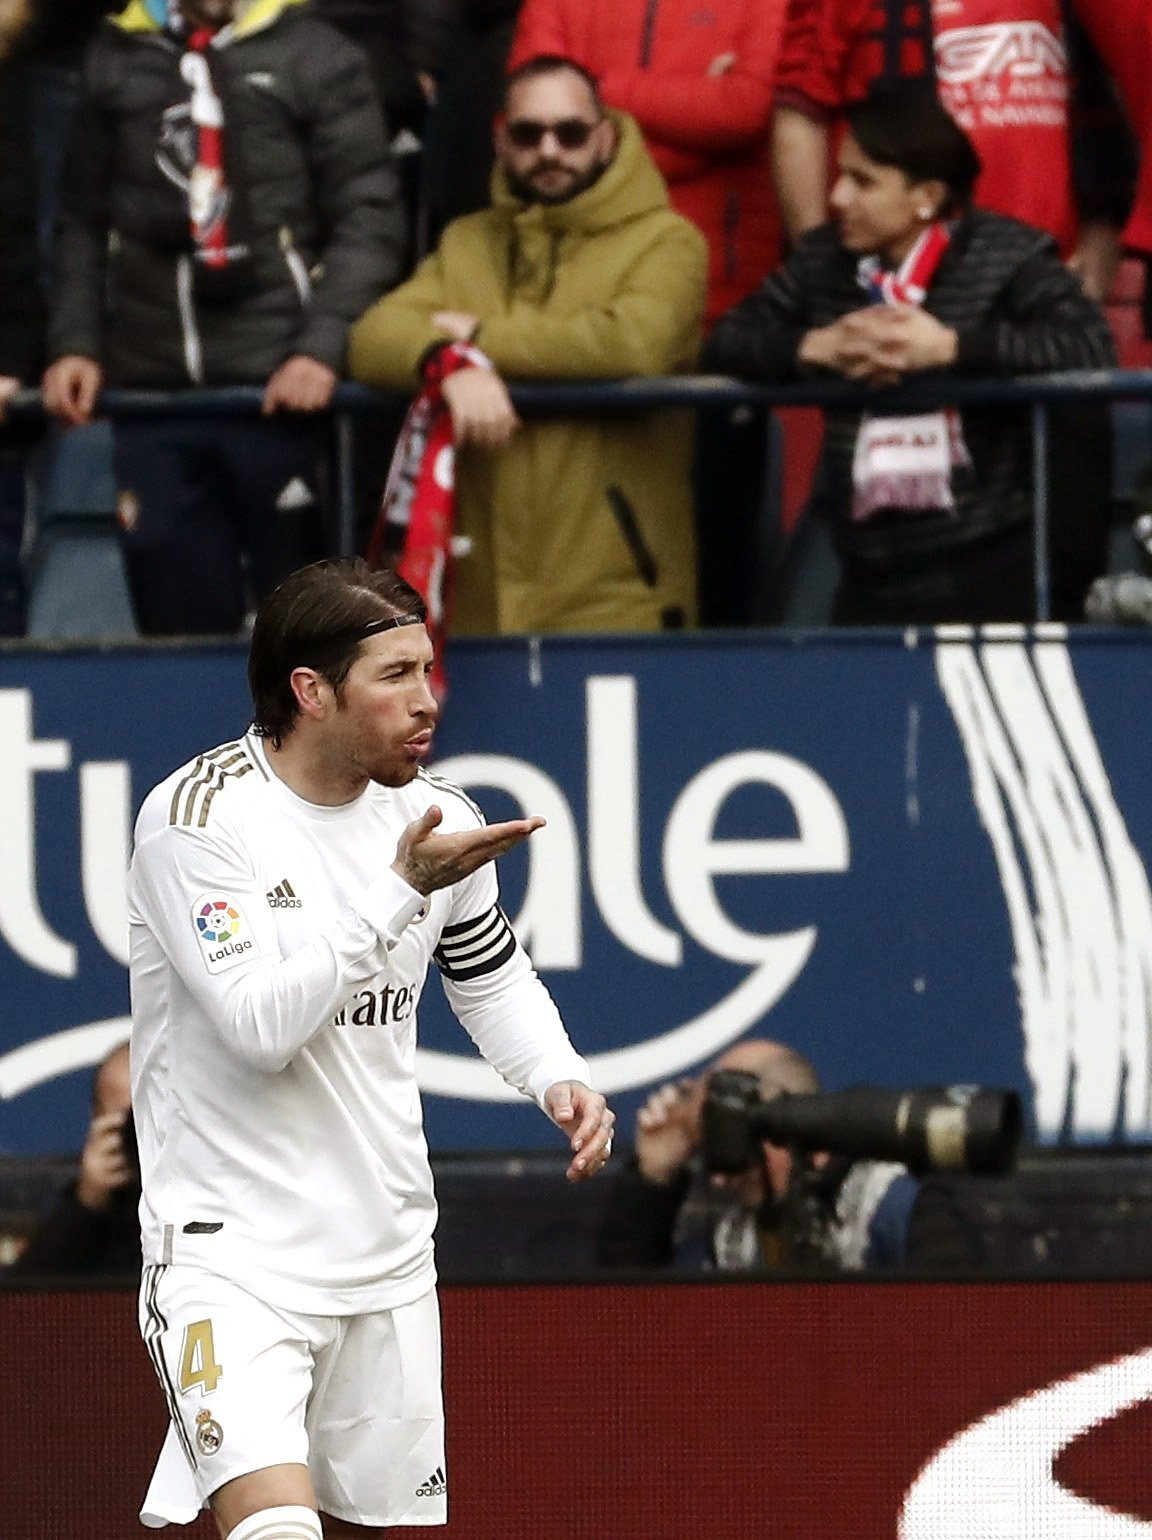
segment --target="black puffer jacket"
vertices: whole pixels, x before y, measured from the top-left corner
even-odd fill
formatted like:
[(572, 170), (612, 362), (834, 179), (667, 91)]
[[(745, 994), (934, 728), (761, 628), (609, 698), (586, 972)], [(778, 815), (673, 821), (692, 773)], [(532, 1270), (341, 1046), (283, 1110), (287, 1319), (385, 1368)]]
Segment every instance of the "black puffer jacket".
[[(211, 299), (196, 280), (185, 195), (172, 179), (172, 163), (188, 157), (191, 137), (185, 109), (190, 93), (180, 74), (180, 44), (150, 24), (141, 5), (131, 5), (120, 23), (103, 26), (86, 59), (85, 88), (63, 186), (56, 283), (49, 333), (49, 358), (76, 353), (102, 361), (112, 383), (154, 387), (262, 382), (290, 355), (304, 353), (342, 372), (349, 325), (399, 277), (404, 226), (378, 104), (364, 55), (334, 29), (294, 8), (264, 4), (248, 8), (261, 22), (237, 31), (219, 55), (227, 70), (226, 121), (247, 195), (253, 266), (245, 292)], [(169, 174), (160, 169), (163, 133)]]
[[(929, 289), (925, 309), (960, 335), (955, 374), (1009, 376), (1050, 371), (1114, 367), (1114, 347), (1106, 319), (1061, 261), (1051, 238), (1030, 226), (983, 210), (964, 215)], [(973, 467), (954, 471), (955, 509), (879, 514), (862, 523), (850, 523), (853, 454), (860, 417), (858, 411), (830, 412), (813, 511), (833, 519), (840, 550), (857, 562), (877, 568), (920, 561), (1031, 520), (1031, 450), (1023, 414), (998, 408), (963, 411), (963, 430)], [(751, 380), (781, 383), (801, 376), (797, 353), (803, 335), (865, 305), (856, 277), (858, 257), (842, 246), (835, 226), (827, 225), (800, 239), (786, 265), (719, 321), (705, 348), (704, 367)]]
[(0, 376), (15, 377), (31, 383), (37, 379), (42, 365), (44, 306), (39, 279), (36, 234), (35, 184), (31, 139), (31, 103), (29, 74), (23, 64), (5, 62), (0, 68)]

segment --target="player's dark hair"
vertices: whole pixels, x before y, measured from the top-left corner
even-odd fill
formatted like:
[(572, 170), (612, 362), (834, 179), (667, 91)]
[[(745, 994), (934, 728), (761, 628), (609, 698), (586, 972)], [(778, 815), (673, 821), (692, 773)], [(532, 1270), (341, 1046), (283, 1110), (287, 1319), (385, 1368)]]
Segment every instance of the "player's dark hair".
[(982, 168), (981, 158), (967, 135), (942, 105), (931, 82), (916, 80), (888, 81), (873, 88), (866, 98), (847, 109), (848, 129), (865, 156), (878, 164), (898, 169), (913, 183), (937, 180), (945, 183), (949, 196), (940, 212), (945, 215), (957, 214), (970, 204), (973, 188)]
[(505, 75), (502, 107), (506, 112), (509, 96), (513, 87), (522, 81), (563, 72), (573, 73), (581, 78), (587, 87), (599, 116), (604, 115), (604, 105), (597, 78), (586, 68), (575, 60), (559, 54), (540, 54), (528, 58)]
[(388, 622), (410, 617), (422, 621), (426, 610), (418, 593), (390, 567), (374, 569), (361, 559), (320, 561), (291, 573), (259, 606), (253, 628), (248, 663), (248, 676), (254, 711), (252, 728), (278, 748), (291, 730), (299, 709), (290, 681), (294, 668), (313, 668), (338, 693), (366, 637), (386, 628)]

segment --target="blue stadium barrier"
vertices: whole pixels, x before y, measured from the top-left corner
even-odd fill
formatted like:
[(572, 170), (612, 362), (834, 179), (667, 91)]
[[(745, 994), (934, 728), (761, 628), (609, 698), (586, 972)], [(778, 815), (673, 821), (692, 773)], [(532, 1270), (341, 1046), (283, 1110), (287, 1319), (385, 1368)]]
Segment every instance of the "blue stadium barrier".
[[(1076, 371), (998, 380), (942, 374), (920, 376), (893, 389), (878, 391), (848, 382), (817, 380), (781, 386), (750, 385), (728, 377), (699, 375), (603, 381), (509, 383), (512, 400), (521, 414), (538, 415), (641, 411), (661, 407), (804, 406), (842, 408), (866, 403), (873, 409), (897, 412), (969, 405), (1017, 407), (1029, 410), (1033, 463), (1033, 493), (1037, 619), (1051, 618), (1051, 596), (1048, 565), (1050, 492), (1047, 458), (1050, 408), (1077, 402), (1152, 401), (1152, 370)], [(256, 385), (168, 392), (116, 389), (103, 392), (98, 411), (114, 419), (183, 416), (234, 418), (259, 415), (264, 391)], [(357, 519), (352, 467), (353, 426), (356, 419), (396, 405), (397, 397), (352, 384), (338, 386), (329, 409), (334, 423), (338, 505), (338, 551), (346, 556), (355, 550)], [(9, 409), (13, 417), (43, 412), (37, 391), (18, 392)], [(766, 497), (777, 506), (765, 509), (770, 517), (778, 512), (779, 488), (770, 481)]]

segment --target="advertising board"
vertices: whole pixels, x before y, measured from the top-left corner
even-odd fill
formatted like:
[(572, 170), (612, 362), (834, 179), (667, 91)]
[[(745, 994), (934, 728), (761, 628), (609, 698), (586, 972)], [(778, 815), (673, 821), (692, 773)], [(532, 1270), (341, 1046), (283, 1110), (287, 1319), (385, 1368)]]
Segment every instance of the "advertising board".
[[(1152, 718), (1152, 639), (1140, 633), (984, 632), (702, 634), (641, 639), (524, 639), (455, 643), (435, 771), (463, 784), (493, 820), (530, 810), (549, 824), (501, 867), (505, 907), (604, 1088), (626, 1119), (651, 1085), (690, 1072), (749, 1032), (781, 1037), (811, 1056), (827, 1086), (985, 1083), (1018, 1088), (1040, 1140), (1143, 1141), (1152, 1129), (1152, 901), (1147, 874), (1152, 835), (1144, 725)], [(127, 1026), (125, 874), (133, 813), (150, 785), (198, 751), (236, 736), (249, 720), (242, 647), (0, 653), (0, 1150), (20, 1154), (74, 1149), (84, 1125), (89, 1068)], [(442, 1149), (539, 1145), (557, 1135), (479, 1060), (431, 982), (421, 998), (421, 1073), (431, 1143)]]

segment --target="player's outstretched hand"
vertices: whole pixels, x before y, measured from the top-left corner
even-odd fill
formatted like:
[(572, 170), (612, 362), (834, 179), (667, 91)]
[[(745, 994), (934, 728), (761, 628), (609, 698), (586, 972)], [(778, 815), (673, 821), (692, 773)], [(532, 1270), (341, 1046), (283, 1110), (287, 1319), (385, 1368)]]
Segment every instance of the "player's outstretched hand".
[(400, 839), (392, 869), (417, 891), (426, 894), (445, 887), (469, 875), (484, 864), (501, 856), (545, 824), (545, 819), (537, 816), (488, 825), (475, 829), (440, 835), (435, 832), (443, 817), (440, 807), (433, 805), (419, 818), (409, 824)]
[(550, 1087), (545, 1096), (545, 1107), (552, 1119), (568, 1136), (574, 1157), (566, 1173), (568, 1180), (579, 1181), (595, 1175), (603, 1168), (611, 1154), (615, 1115), (607, 1105), (604, 1097), (579, 1081), (561, 1081)]

